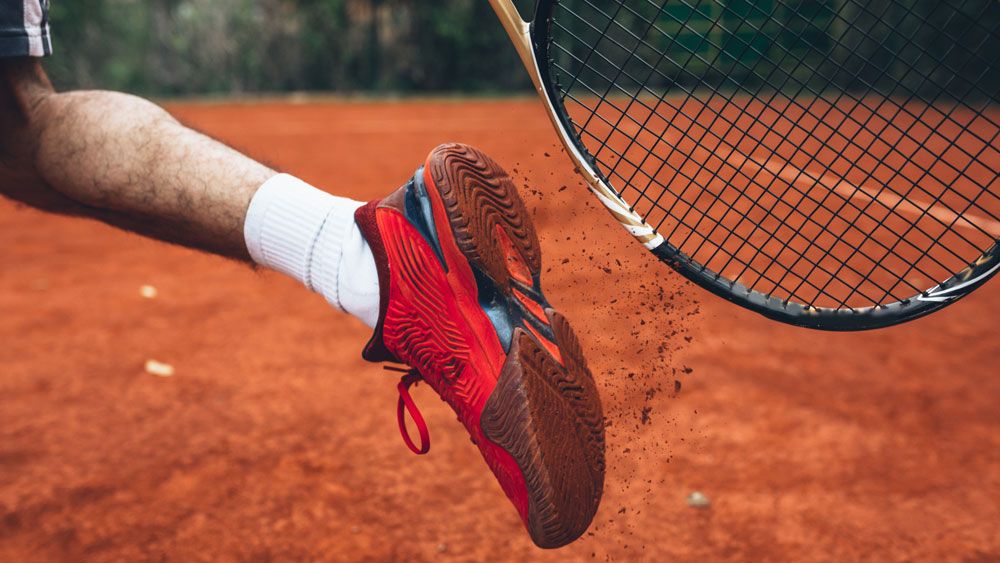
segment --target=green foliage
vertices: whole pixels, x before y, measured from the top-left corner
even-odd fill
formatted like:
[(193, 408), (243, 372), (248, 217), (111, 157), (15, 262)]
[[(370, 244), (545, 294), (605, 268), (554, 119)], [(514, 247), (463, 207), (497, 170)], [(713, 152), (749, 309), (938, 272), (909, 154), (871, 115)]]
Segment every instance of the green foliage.
[[(155, 95), (306, 91), (367, 92), (498, 92), (527, 91), (530, 85), (487, 0), (57, 0), (50, 5), (55, 54), (46, 65), (58, 85), (65, 88), (101, 87)], [(1000, 51), (995, 31), (1000, 25), (998, 0), (897, 0), (891, 3), (850, 0), (668, 0), (663, 4), (636, 0), (617, 16), (625, 25), (609, 29), (610, 40), (627, 47), (635, 42), (628, 29), (646, 29), (645, 22), (656, 21), (659, 30), (636, 53), (647, 60), (657, 60), (660, 50), (668, 53), (650, 80), (653, 87), (687, 87), (698, 83), (755, 90), (772, 71), (773, 61), (804, 59), (801, 69), (818, 68), (811, 90), (874, 88), (890, 89), (899, 82), (918, 95), (982, 96), (995, 91), (1000, 80), (995, 71), (979, 77), (983, 63)], [(595, 21), (602, 21), (603, 3), (590, 0), (561, 0), (561, 4)], [(583, 83), (601, 85), (601, 75), (614, 76), (619, 70), (614, 61), (590, 60), (594, 75), (583, 74)], [(563, 21), (577, 37), (592, 38), (597, 29), (576, 18)], [(585, 54), (553, 50), (552, 54), (563, 67)], [(625, 72), (639, 77), (650, 73), (632, 58), (625, 62)], [(533, 0), (516, 1), (523, 14), (532, 11)], [(948, 92), (936, 92), (928, 83), (948, 84)], [(801, 78), (793, 75), (788, 82), (797, 87)]]
[(554, 26), (551, 54), (559, 66), (558, 77), (584, 95), (618, 94), (640, 85), (649, 92), (684, 92), (699, 88), (728, 92), (740, 90), (754, 94), (779, 90), (790, 95), (816, 96), (846, 92), (874, 92), (899, 98), (985, 100), (995, 97), (1000, 87), (1000, 73), (994, 61), (1000, 50), (1000, 3), (994, 0), (895, 0), (891, 2), (852, 0), (665, 0), (661, 3), (627, 2), (628, 9), (614, 11), (614, 25), (609, 25), (608, 7), (592, 0), (559, 0), (556, 17), (562, 16), (561, 26)]
[(405, 0), (65, 0), (53, 2), (50, 13), (55, 54), (46, 64), (56, 84), (64, 88), (107, 88), (157, 95), (172, 95), (306, 90), (350, 92), (391, 91), (414, 92), (457, 91), (485, 92), (527, 88), (528, 82), (499, 24), (485, 0), (439, 0), (432, 2)]

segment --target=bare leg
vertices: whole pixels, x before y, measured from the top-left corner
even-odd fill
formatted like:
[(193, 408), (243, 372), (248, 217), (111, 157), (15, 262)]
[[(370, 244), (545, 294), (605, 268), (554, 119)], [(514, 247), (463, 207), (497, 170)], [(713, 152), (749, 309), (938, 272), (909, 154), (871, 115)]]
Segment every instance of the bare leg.
[(210, 138), (183, 126), (157, 105), (132, 95), (99, 91), (55, 93), (37, 60), (18, 59), (0, 61), (0, 193), (29, 205), (52, 211), (91, 217), (168, 242), (172, 242), (248, 261), (242, 228), (249, 202), (256, 189), (276, 172)]

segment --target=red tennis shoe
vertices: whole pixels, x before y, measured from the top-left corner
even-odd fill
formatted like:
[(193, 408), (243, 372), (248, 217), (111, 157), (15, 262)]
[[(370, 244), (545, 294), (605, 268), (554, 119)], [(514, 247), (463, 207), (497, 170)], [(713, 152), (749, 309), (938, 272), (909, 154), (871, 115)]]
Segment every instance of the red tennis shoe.
[[(565, 319), (551, 308), (540, 290), (540, 248), (533, 226), (508, 174), (482, 152), (462, 144), (447, 144), (434, 149), (410, 182), (383, 200), (371, 202), (358, 210), (356, 220), (375, 255), (381, 287), (381, 311), (375, 333), (362, 354), (366, 360), (401, 362), (414, 368), (400, 381), (399, 424), (408, 447), (420, 454), (429, 449), (427, 430), (406, 389), (415, 382), (423, 379), (455, 410), (509, 499), (513, 502), (536, 545), (557, 548), (578, 538), (590, 524), (601, 498), (604, 475), (604, 423), (598, 394), (576, 338)], [(420, 429), (421, 445), (416, 446), (405, 431), (404, 407)]]

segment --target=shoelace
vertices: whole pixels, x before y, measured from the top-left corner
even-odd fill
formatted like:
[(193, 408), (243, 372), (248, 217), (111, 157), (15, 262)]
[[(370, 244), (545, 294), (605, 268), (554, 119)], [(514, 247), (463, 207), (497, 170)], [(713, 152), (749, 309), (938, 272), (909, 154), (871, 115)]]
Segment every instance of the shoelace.
[[(429, 432), (425, 422), (409, 393), (409, 388), (420, 382), (422, 378), (416, 369), (391, 366), (383, 366), (385, 370), (403, 372), (404, 374), (397, 386), (399, 397), (397, 405), (397, 419), (401, 435), (405, 443), (412, 452), (419, 455), (427, 454), (430, 447)], [(418, 448), (409, 435), (406, 424), (404, 408), (409, 413), (417, 427), (420, 438), (420, 447)]]

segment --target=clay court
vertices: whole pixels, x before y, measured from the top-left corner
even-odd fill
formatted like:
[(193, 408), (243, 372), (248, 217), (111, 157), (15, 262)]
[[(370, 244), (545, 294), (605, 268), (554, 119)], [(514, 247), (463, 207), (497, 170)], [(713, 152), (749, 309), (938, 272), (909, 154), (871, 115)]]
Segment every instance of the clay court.
[[(381, 196), (406, 181), (431, 147), (448, 140), (477, 144), (512, 171), (541, 233), (546, 294), (573, 322), (589, 356), (608, 416), (608, 470), (604, 501), (589, 533), (556, 553), (537, 550), (450, 409), (423, 386), (413, 392), (431, 430), (431, 454), (417, 458), (404, 447), (395, 423), (397, 374), (360, 360), (360, 350), (370, 333), (359, 321), (331, 310), (322, 299), (279, 275), (129, 235), (94, 222), (52, 216), (0, 202), (0, 561), (541, 560), (845, 560), (986, 561), (1000, 559), (1000, 429), (997, 328), (1000, 282), (995, 281), (943, 312), (894, 328), (859, 334), (824, 333), (788, 327), (739, 309), (686, 282), (634, 243), (581, 186), (536, 100), (379, 102), (320, 100), (169, 105), (183, 121), (330, 192), (365, 200)], [(147, 373), (143, 365), (152, 359), (175, 367), (169, 378)], [(710, 499), (709, 507), (690, 507), (686, 497), (697, 490)], [(144, 284), (157, 289), (153, 299), (139, 293)]]

